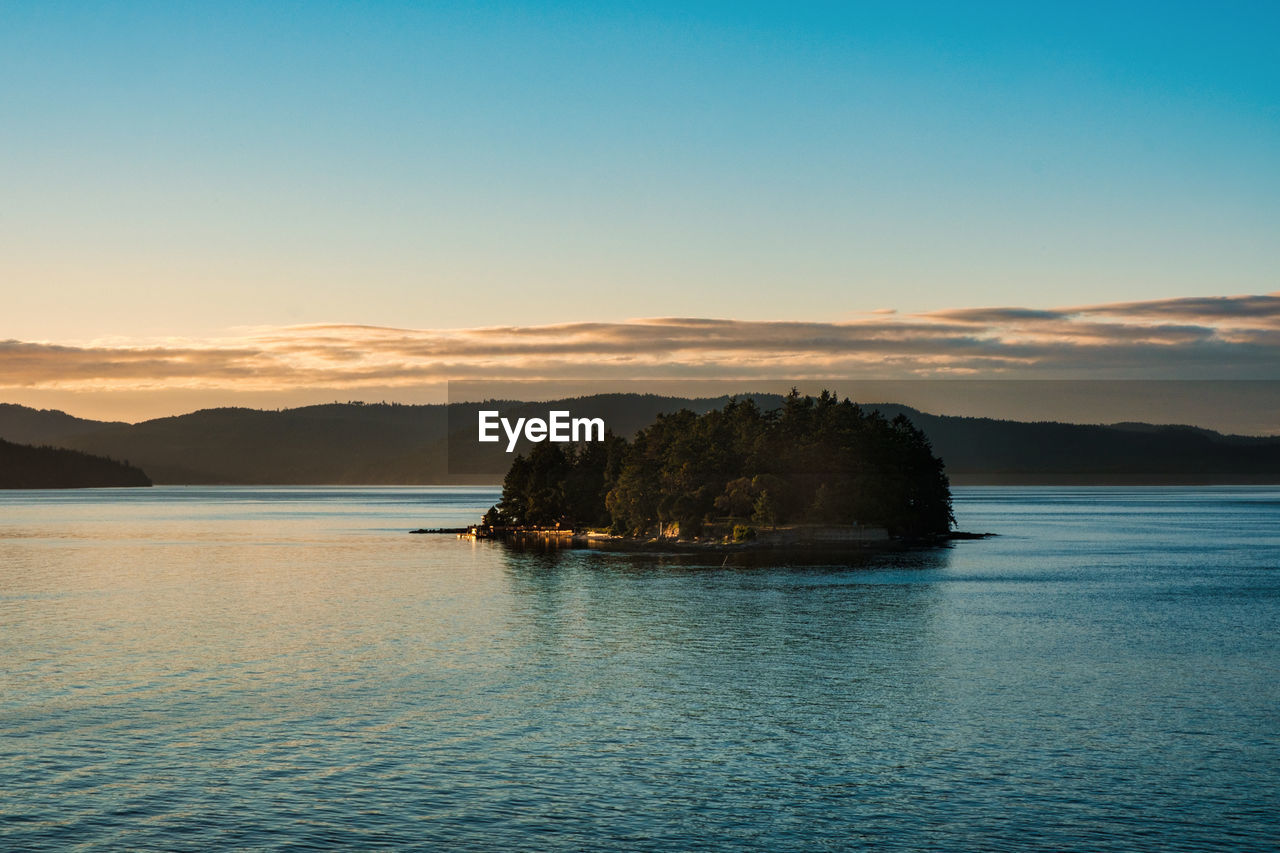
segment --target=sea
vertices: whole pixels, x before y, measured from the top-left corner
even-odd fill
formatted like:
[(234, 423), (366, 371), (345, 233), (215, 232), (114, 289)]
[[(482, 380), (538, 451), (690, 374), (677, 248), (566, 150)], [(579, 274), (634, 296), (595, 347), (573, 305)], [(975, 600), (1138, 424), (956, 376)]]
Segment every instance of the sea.
[(1258, 851), (1280, 847), (1280, 490), (1269, 487), (957, 487), (958, 527), (996, 537), (878, 554), (786, 557), (524, 549), (409, 530), (473, 523), (498, 495), (486, 488), (162, 488), (0, 493), (0, 850), (519, 850)]

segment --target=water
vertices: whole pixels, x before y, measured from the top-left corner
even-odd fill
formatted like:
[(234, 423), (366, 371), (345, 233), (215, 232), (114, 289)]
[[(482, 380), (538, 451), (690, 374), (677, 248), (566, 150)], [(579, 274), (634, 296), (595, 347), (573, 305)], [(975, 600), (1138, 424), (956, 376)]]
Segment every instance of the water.
[(963, 529), (998, 531), (1000, 538), (833, 565), (726, 565), (711, 557), (521, 551), (404, 531), (470, 522), (495, 498), (487, 489), (163, 489), (0, 494), (0, 841), (5, 849), (516, 849), (1261, 850), (1280, 839), (1280, 489), (959, 488), (956, 513)]

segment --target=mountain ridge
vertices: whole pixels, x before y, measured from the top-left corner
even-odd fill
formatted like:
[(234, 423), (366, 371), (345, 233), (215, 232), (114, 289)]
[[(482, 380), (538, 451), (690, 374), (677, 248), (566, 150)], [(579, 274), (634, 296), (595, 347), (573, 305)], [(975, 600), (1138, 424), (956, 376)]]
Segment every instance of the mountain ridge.
[[(0, 403), (0, 438), (67, 448), (102, 456), (134, 460), (156, 483), (183, 484), (373, 485), (498, 482), (513, 456), (475, 441), (475, 412), (482, 407), (500, 407), (512, 416), (544, 414), (551, 408), (569, 408), (575, 415), (602, 416), (614, 432), (629, 436), (661, 414), (688, 407), (697, 414), (722, 406), (728, 397), (688, 398), (610, 393), (543, 402), (514, 401), (444, 404), (333, 403), (278, 410), (218, 407), (132, 423), (85, 420), (56, 410), (40, 410)], [(903, 413), (927, 434), (956, 484), (976, 483), (1239, 482), (1280, 483), (1280, 436), (1237, 436), (1187, 425), (1124, 423), (1107, 425), (934, 415), (898, 403), (861, 404), (890, 418)], [(768, 410), (781, 405), (781, 395), (743, 393)]]

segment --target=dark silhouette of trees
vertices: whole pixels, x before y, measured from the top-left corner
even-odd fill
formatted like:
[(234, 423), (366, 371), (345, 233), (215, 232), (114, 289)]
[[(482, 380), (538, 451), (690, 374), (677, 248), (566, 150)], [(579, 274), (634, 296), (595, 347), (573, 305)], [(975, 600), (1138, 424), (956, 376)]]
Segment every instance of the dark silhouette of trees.
[(534, 527), (567, 526), (607, 527), (612, 523), (606, 505), (606, 496), (619, 471), (626, 442), (608, 432), (603, 442), (585, 443), (578, 447), (547, 442), (537, 444), (528, 456), (517, 456), (504, 480), (502, 501), (485, 516), (485, 524)]
[(764, 412), (752, 400), (730, 400), (723, 408), (698, 415), (686, 410), (660, 415), (630, 443), (611, 435), (605, 443), (568, 447), (541, 443), (526, 457), (517, 457), (505, 479), (502, 501), (486, 517), (487, 522), (521, 526), (611, 527), (616, 532), (640, 536), (675, 524), (684, 536), (696, 536), (708, 521), (749, 521), (759, 525), (807, 523), (882, 526), (895, 536), (916, 537), (947, 533), (953, 524), (949, 481), (926, 436), (902, 415), (890, 420), (825, 391), (816, 398), (791, 392), (779, 410)]
[(0, 439), (0, 488), (25, 489), (148, 486), (153, 484), (144, 472), (128, 463), (71, 450), (42, 446), (38, 447), (13, 443)]

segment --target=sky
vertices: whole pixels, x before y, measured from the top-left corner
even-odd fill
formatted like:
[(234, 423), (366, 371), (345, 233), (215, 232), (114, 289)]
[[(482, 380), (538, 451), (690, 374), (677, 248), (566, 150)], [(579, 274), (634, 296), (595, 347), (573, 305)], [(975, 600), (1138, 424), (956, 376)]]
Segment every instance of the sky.
[(298, 394), (380, 390), (409, 399), (446, 378), (554, 376), (1069, 377), (1280, 379), (1275, 303), (1280, 297), (1280, 7), (1267, 3), (182, 3), (0, 3), (0, 298), (0, 399), (150, 415), (156, 405), (299, 399)]

